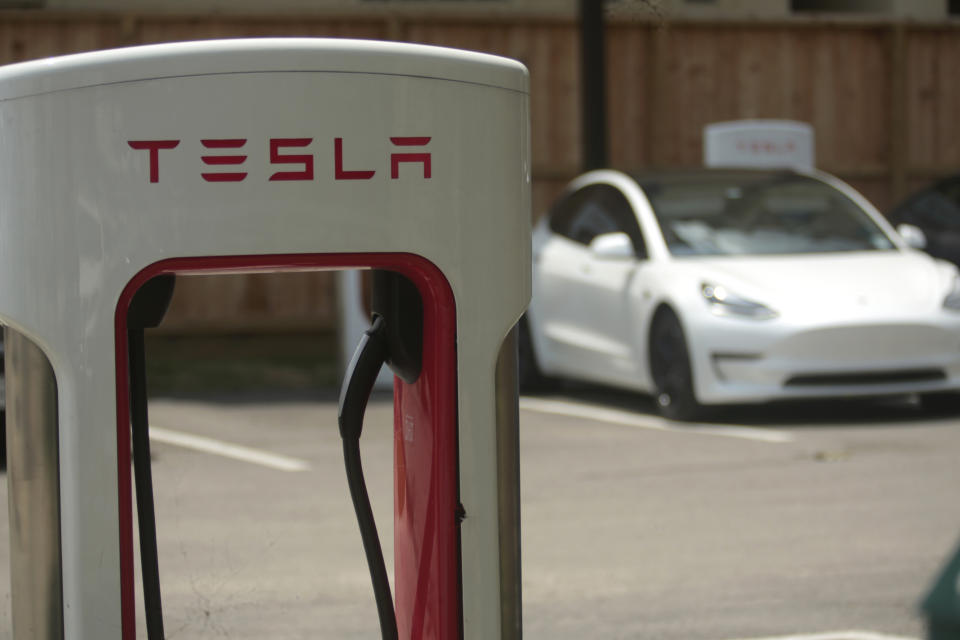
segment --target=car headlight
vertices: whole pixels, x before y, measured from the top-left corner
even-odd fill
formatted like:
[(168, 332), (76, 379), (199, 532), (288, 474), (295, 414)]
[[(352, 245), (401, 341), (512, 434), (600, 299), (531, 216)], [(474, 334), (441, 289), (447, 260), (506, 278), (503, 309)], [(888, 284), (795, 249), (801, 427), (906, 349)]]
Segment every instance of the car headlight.
[[(701, 293), (710, 306), (712, 312), (717, 315), (726, 315), (744, 317), (761, 320), (771, 319), (779, 316), (777, 312), (764, 304), (736, 295), (721, 285), (703, 283), (701, 289)], [(960, 304), (960, 290), (958, 290), (958, 304)]]
[(955, 311), (960, 311), (960, 276), (955, 276), (953, 282), (952, 286), (950, 291), (944, 299), (942, 305), (944, 309)]

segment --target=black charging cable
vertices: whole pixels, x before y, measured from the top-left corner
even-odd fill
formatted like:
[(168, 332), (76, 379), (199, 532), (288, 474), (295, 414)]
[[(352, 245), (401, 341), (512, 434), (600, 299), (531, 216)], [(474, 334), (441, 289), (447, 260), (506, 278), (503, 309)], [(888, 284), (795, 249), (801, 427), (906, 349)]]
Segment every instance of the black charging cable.
[(160, 585), (154, 498), (152, 483), (146, 385), (144, 370), (144, 338), (142, 328), (128, 330), (130, 373), (132, 444), (139, 538), (147, 634), (148, 640), (163, 640), (164, 636)]
[(338, 419), (342, 440), (347, 479), (362, 539), (364, 549), (372, 581), (383, 640), (398, 640), (398, 633), (392, 597), (381, 546), (363, 474), (359, 445), (367, 403), (380, 370), (388, 358), (388, 342), (384, 318), (374, 314), (371, 328), (364, 333), (348, 367), (340, 393)]
[(164, 635), (160, 584), (154, 497), (152, 480), (145, 362), (144, 329), (159, 325), (172, 297), (175, 276), (163, 275), (156, 277), (145, 283), (132, 299), (127, 315), (128, 335), (131, 425), (132, 435), (132, 456), (133, 460), (146, 626), (148, 640), (164, 640)]

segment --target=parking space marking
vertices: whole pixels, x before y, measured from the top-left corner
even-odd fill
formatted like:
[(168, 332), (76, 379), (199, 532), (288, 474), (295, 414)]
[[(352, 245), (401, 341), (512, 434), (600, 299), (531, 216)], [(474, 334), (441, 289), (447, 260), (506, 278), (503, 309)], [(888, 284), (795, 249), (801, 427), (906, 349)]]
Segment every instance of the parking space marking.
[(287, 472), (299, 472), (308, 470), (311, 466), (306, 461), (278, 454), (271, 453), (209, 438), (153, 426), (151, 424), (149, 431), (150, 439), (159, 442), (233, 459)]
[(765, 637), (761, 638), (737, 639), (738, 640), (919, 640), (911, 637), (888, 635), (865, 631), (849, 630), (847, 631), (841, 631), (790, 635)]
[(793, 442), (795, 438), (792, 433), (744, 426), (696, 423), (691, 424), (674, 422), (660, 417), (635, 413), (564, 400), (554, 400), (521, 396), (519, 404), (521, 409), (535, 412), (581, 418), (612, 424), (662, 431), (736, 438), (779, 444)]

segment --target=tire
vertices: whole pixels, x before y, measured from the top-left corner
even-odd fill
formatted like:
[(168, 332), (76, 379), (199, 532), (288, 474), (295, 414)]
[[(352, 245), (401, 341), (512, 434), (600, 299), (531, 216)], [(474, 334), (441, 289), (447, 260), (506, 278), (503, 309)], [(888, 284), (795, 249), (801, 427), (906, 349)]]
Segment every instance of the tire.
[(519, 387), (522, 392), (528, 392), (543, 391), (549, 389), (551, 385), (551, 380), (543, 374), (538, 365), (527, 319), (522, 317), (518, 326), (518, 377)]
[(651, 325), (649, 347), (650, 369), (655, 387), (654, 399), (662, 416), (669, 419), (681, 421), (691, 421), (699, 419), (703, 414), (703, 408), (697, 400), (694, 389), (692, 371), (686, 341), (680, 321), (674, 312), (665, 306), (657, 312)]

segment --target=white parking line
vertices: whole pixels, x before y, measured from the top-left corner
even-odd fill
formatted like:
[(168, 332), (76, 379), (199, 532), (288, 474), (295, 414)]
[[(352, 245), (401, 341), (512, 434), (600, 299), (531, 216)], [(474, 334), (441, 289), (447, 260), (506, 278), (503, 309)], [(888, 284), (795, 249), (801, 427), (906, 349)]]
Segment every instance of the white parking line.
[(519, 403), (521, 409), (535, 412), (581, 418), (613, 424), (653, 430), (737, 438), (772, 443), (788, 443), (795, 440), (792, 433), (743, 426), (677, 423), (655, 416), (646, 415), (563, 400), (551, 400), (538, 398), (522, 397)]
[(850, 630), (846, 631), (841, 631), (791, 635), (766, 637), (761, 638), (737, 639), (738, 640), (917, 640), (916, 638), (901, 636), (887, 635), (864, 631)]
[(306, 461), (282, 455), (267, 452), (200, 436), (153, 426), (151, 425), (149, 431), (150, 439), (163, 443), (221, 456), (287, 472), (298, 472), (307, 470), (311, 467)]

